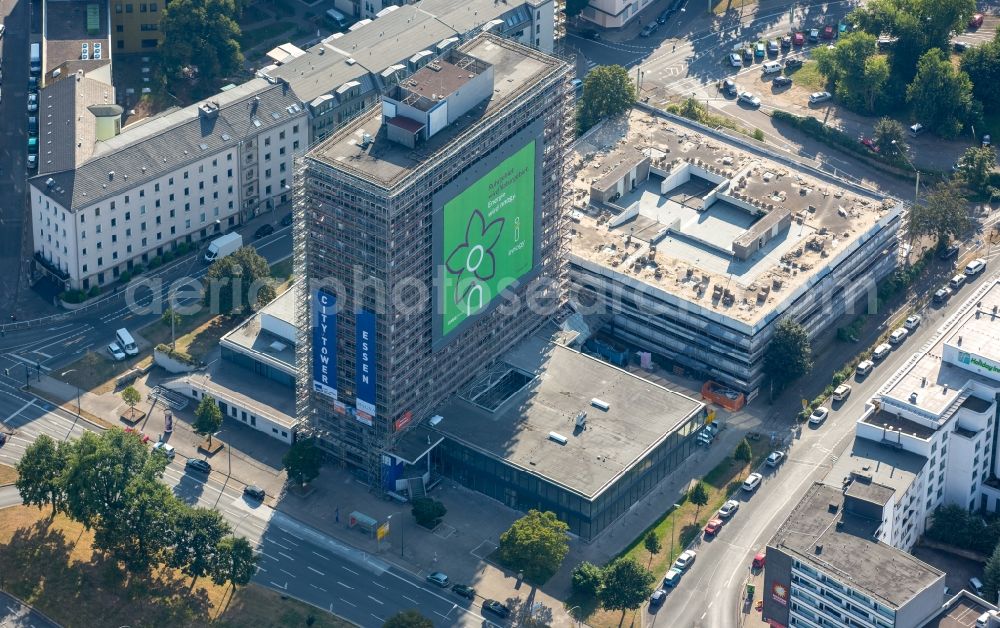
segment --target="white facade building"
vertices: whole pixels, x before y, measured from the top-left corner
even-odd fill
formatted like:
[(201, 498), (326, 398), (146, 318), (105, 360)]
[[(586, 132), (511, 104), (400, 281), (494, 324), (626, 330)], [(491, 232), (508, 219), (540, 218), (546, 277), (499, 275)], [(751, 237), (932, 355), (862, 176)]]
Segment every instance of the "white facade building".
[[(46, 138), (44, 115), (39, 174), (29, 180), (35, 257), (40, 267), (75, 290), (104, 285), (184, 242), (197, 241), (236, 226), (257, 213), (289, 201), (294, 157), (305, 151), (309, 134), (306, 113), (287, 85), (273, 85), (262, 79), (256, 79), (191, 106), (146, 120), (103, 139), (93, 132), (79, 132), (80, 125), (100, 126), (97, 116), (84, 113), (76, 117), (77, 136)], [(81, 137), (93, 144), (88, 156), (63, 162), (45, 155), (48, 144), (60, 142), (80, 142)], [(78, 97), (73, 111), (94, 107)], [(53, 114), (55, 127), (62, 125), (58, 114)]]

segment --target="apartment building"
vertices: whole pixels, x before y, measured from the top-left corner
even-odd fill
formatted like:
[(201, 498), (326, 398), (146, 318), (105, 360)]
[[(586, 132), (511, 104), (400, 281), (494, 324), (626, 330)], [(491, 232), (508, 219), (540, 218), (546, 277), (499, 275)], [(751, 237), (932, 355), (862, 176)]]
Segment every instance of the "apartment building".
[(580, 14), (580, 18), (597, 26), (610, 29), (620, 28), (628, 24), (638, 16), (639, 12), (651, 4), (653, 0), (591, 0)]
[[(115, 281), (118, 277), (183, 242), (198, 241), (236, 226), (258, 213), (290, 200), (294, 157), (306, 151), (308, 133), (307, 115), (288, 86), (255, 79), (202, 102), (119, 129), (121, 110), (108, 95), (109, 85), (93, 84), (84, 77), (75, 76), (58, 81), (41, 92), (40, 127), (39, 174), (28, 179), (36, 268), (73, 289), (86, 289)], [(64, 93), (70, 83), (75, 95), (71, 98)], [(64, 133), (69, 125), (76, 133)]]
[(115, 53), (149, 52), (159, 47), (163, 39), (160, 24), (162, 13), (167, 4), (165, 0), (114, 0), (110, 3), (113, 8), (111, 16), (112, 31), (110, 35), (115, 47)]

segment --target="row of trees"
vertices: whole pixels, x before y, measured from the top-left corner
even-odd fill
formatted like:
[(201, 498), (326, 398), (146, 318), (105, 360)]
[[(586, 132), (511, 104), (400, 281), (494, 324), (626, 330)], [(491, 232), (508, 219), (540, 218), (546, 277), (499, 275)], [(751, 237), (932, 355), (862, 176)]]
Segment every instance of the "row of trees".
[(574, 569), (572, 575), (572, 586), (575, 594), (598, 601), (604, 609), (616, 611), (621, 610), (623, 619), (627, 611), (639, 608), (652, 593), (656, 579), (653, 573), (632, 558), (620, 557), (602, 568), (588, 562), (583, 562)]
[(57, 442), (43, 434), (29, 446), (18, 465), (17, 487), (25, 504), (51, 509), (50, 520), (60, 512), (94, 531), (94, 548), (132, 573), (148, 572), (155, 565), (165, 565), (178, 569), (195, 580), (207, 575), (217, 584), (228, 582), (234, 586), (247, 584), (255, 572), (256, 560), (252, 547), (245, 538), (232, 536), (229, 524), (214, 510), (190, 506), (179, 500), (161, 480), (168, 461), (162, 453), (149, 451), (136, 434), (113, 428), (99, 435), (88, 432), (73, 441)]

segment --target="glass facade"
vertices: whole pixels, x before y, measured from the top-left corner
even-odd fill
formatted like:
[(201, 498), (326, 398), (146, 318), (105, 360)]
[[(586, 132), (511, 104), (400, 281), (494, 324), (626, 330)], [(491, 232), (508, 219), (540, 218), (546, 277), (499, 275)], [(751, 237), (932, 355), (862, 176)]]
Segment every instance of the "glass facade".
[(435, 471), (518, 510), (525, 511), (532, 509), (553, 512), (569, 525), (569, 531), (586, 541), (591, 540), (618, 518), (669, 474), (678, 468), (697, 446), (695, 436), (703, 422), (700, 411), (691, 417), (596, 497), (592, 500), (567, 487), (510, 464), (493, 456), (470, 448), (447, 438), (432, 452)]

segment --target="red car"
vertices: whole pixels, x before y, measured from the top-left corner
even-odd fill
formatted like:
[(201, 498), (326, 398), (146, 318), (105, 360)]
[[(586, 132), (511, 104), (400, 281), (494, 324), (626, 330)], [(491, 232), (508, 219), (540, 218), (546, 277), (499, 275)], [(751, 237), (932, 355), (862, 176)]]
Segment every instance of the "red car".
[(835, 28), (831, 25), (825, 25), (822, 31), (822, 38), (828, 40), (834, 39), (835, 35)]
[(705, 527), (704, 532), (706, 537), (715, 536), (721, 529), (724, 523), (722, 519), (716, 518), (710, 520)]
[(970, 29), (974, 29), (978, 28), (983, 25), (984, 15), (981, 13), (976, 13), (969, 19), (968, 26)]
[(859, 137), (859, 142), (874, 153), (879, 153), (880, 149), (875, 143), (873, 139), (863, 136)]
[(805, 41), (805, 34), (802, 32), (796, 32), (793, 36), (793, 44), (796, 46), (800, 46), (804, 45)]
[(143, 434), (133, 427), (126, 427), (124, 431), (130, 434), (134, 434), (140, 438), (143, 443), (147, 443), (151, 440), (149, 436)]

